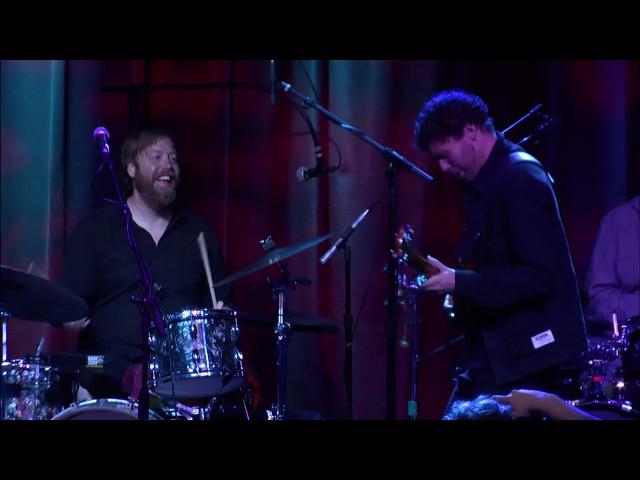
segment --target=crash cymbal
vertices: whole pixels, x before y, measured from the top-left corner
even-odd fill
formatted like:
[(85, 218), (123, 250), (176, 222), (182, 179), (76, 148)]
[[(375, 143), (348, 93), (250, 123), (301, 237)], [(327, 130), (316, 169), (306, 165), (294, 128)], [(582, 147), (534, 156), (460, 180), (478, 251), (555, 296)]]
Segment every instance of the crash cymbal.
[[(292, 329), (300, 331), (335, 332), (338, 330), (338, 324), (335, 320), (300, 314), (285, 311), (284, 320), (290, 323)], [(275, 326), (277, 323), (277, 312), (237, 312), (237, 319), (242, 322), (260, 324), (266, 326)]]
[(335, 235), (331, 233), (322, 236), (310, 241), (289, 247), (282, 247), (276, 248), (270, 251), (260, 259), (239, 271), (214, 284), (214, 287), (221, 286), (239, 279), (295, 255), (319, 244)]
[(1, 266), (0, 271), (0, 302), (3, 310), (13, 317), (21, 319), (49, 323), (55, 325), (61, 325), (65, 322), (80, 319), (87, 316), (89, 310), (86, 301), (69, 290), (53, 282), (7, 266)]

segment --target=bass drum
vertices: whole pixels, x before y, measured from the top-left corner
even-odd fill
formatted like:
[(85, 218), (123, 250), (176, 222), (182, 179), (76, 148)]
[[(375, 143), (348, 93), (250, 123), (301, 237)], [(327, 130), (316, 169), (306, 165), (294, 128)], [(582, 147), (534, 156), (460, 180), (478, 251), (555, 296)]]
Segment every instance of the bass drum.
[[(114, 399), (95, 399), (75, 404), (71, 406), (52, 418), (52, 420), (138, 420), (138, 403), (132, 400)], [(160, 416), (151, 410), (149, 410), (149, 420), (163, 420)]]

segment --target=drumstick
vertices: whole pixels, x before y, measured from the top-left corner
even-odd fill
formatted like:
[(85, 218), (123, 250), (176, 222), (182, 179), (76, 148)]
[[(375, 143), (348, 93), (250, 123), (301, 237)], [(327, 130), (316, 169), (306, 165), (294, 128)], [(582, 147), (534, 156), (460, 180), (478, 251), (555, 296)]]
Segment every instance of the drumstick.
[(197, 240), (198, 244), (208, 283), (212, 301), (213, 301), (213, 309), (217, 308), (217, 301), (213, 284), (208, 255), (203, 232), (198, 235)]

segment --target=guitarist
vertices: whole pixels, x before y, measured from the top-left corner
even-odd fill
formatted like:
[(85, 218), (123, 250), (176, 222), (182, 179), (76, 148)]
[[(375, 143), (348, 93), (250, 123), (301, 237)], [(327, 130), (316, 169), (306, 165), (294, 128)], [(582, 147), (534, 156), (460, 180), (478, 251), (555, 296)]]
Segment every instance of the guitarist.
[(506, 394), (520, 388), (556, 392), (562, 368), (576, 364), (586, 347), (586, 334), (575, 273), (550, 176), (536, 159), (495, 131), (486, 103), (477, 96), (461, 90), (438, 92), (426, 102), (416, 121), (415, 132), (417, 146), (438, 163), (443, 172), (467, 181), (465, 201), (466, 219), (465, 233), (459, 247), (459, 266), (472, 265), (472, 268), (449, 268), (433, 257), (426, 257), (431, 274), (421, 289), (438, 294), (452, 294), (454, 302), (454, 322), (465, 331), (465, 346), (469, 361), (466, 372), (458, 378), (450, 401), (473, 398), (480, 394)]

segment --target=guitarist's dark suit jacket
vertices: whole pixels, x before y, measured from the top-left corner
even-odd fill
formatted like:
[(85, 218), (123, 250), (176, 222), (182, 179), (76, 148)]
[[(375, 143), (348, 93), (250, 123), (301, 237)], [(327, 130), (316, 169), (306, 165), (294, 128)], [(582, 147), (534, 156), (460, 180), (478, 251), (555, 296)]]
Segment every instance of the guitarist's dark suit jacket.
[(586, 345), (586, 334), (575, 273), (551, 180), (542, 166), (519, 147), (499, 136), (487, 161), (468, 185), (466, 200), (466, 229), (459, 250), (459, 263), (472, 266), (456, 270), (454, 297), (456, 325), (465, 329), (473, 367), (490, 368), (498, 385), (506, 384), (551, 367), (577, 362)]

